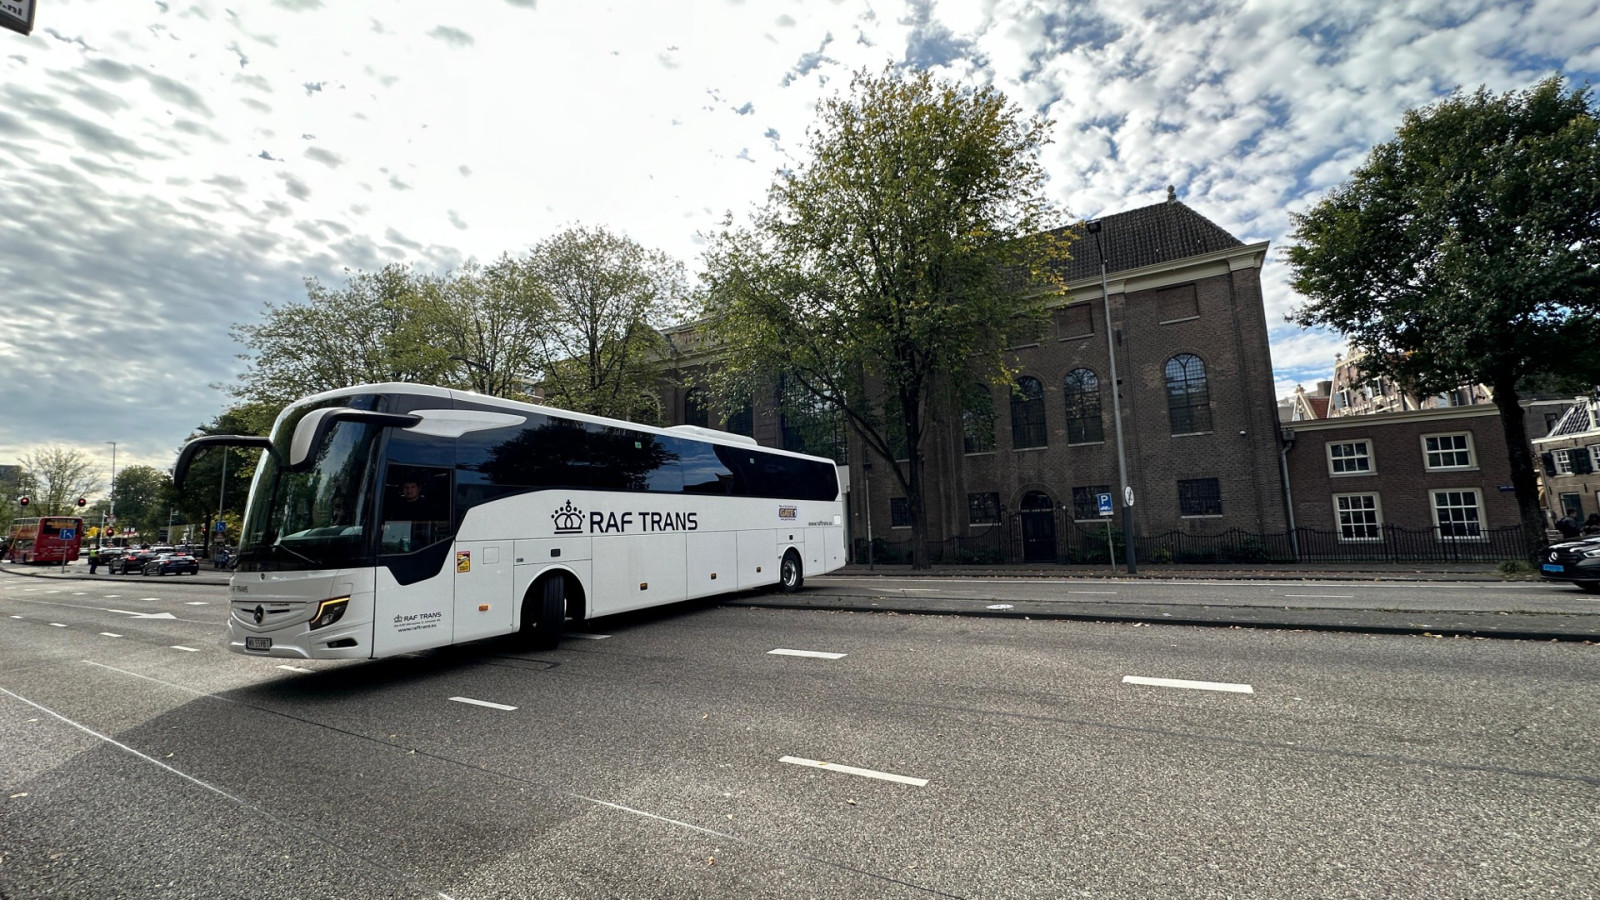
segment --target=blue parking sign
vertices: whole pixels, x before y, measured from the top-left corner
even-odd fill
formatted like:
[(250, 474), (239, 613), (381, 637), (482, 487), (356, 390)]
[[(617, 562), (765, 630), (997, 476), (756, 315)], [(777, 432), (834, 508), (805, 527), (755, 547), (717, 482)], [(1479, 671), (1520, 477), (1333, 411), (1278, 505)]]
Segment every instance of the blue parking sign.
[(1102, 517), (1108, 517), (1113, 515), (1112, 496), (1110, 493), (1097, 493), (1098, 509), (1098, 515)]
[(76, 536), (76, 530), (72, 528), (62, 528), (59, 533), (60, 540), (73, 540)]
[(217, 533), (222, 533), (226, 531), (226, 525), (223, 521), (219, 520), (215, 524), (214, 531)]

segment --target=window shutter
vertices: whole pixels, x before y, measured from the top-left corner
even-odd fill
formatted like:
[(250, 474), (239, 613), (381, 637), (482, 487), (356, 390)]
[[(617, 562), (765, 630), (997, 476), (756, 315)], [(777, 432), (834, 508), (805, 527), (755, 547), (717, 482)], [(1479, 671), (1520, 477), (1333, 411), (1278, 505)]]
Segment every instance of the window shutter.
[(1568, 452), (1573, 474), (1582, 475), (1590, 474), (1594, 471), (1590, 454), (1584, 448), (1575, 448)]
[(1540, 454), (1541, 461), (1545, 475), (1550, 476), (1556, 475), (1556, 470), (1553, 453), (1548, 451)]

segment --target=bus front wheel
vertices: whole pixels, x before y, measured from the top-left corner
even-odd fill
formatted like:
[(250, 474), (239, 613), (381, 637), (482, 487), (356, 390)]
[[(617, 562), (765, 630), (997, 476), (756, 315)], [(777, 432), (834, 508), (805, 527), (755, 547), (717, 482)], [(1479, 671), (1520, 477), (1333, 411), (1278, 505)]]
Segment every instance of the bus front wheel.
[(792, 550), (784, 555), (780, 568), (780, 575), (779, 588), (784, 593), (795, 593), (801, 589), (804, 579), (802, 563), (798, 554)]
[(559, 642), (566, 613), (565, 578), (559, 575), (551, 575), (530, 590), (523, 603), (521, 631), (527, 645), (534, 650), (553, 650)]

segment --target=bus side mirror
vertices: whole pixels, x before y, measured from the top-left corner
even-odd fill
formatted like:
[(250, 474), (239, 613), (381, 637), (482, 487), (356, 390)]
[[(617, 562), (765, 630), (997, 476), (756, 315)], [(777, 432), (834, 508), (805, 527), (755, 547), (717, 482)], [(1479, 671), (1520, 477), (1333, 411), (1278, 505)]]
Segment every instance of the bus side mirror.
[(193, 461), (200, 454), (213, 447), (226, 446), (253, 447), (263, 449), (270, 453), (274, 449), (268, 437), (245, 435), (207, 435), (190, 440), (181, 450), (173, 469), (173, 482), (175, 487), (181, 490)]

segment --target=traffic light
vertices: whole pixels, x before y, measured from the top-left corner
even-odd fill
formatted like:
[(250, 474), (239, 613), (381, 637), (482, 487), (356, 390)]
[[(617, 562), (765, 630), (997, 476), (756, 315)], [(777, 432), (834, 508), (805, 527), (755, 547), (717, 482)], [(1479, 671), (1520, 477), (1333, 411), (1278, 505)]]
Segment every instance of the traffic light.
[(86, 506), (87, 502), (86, 498), (81, 497), (76, 500), (76, 505), (81, 508)]
[(17, 501), (19, 506), (24, 508), (28, 506), (30, 502), (30, 498), (26, 496), (20, 496)]

